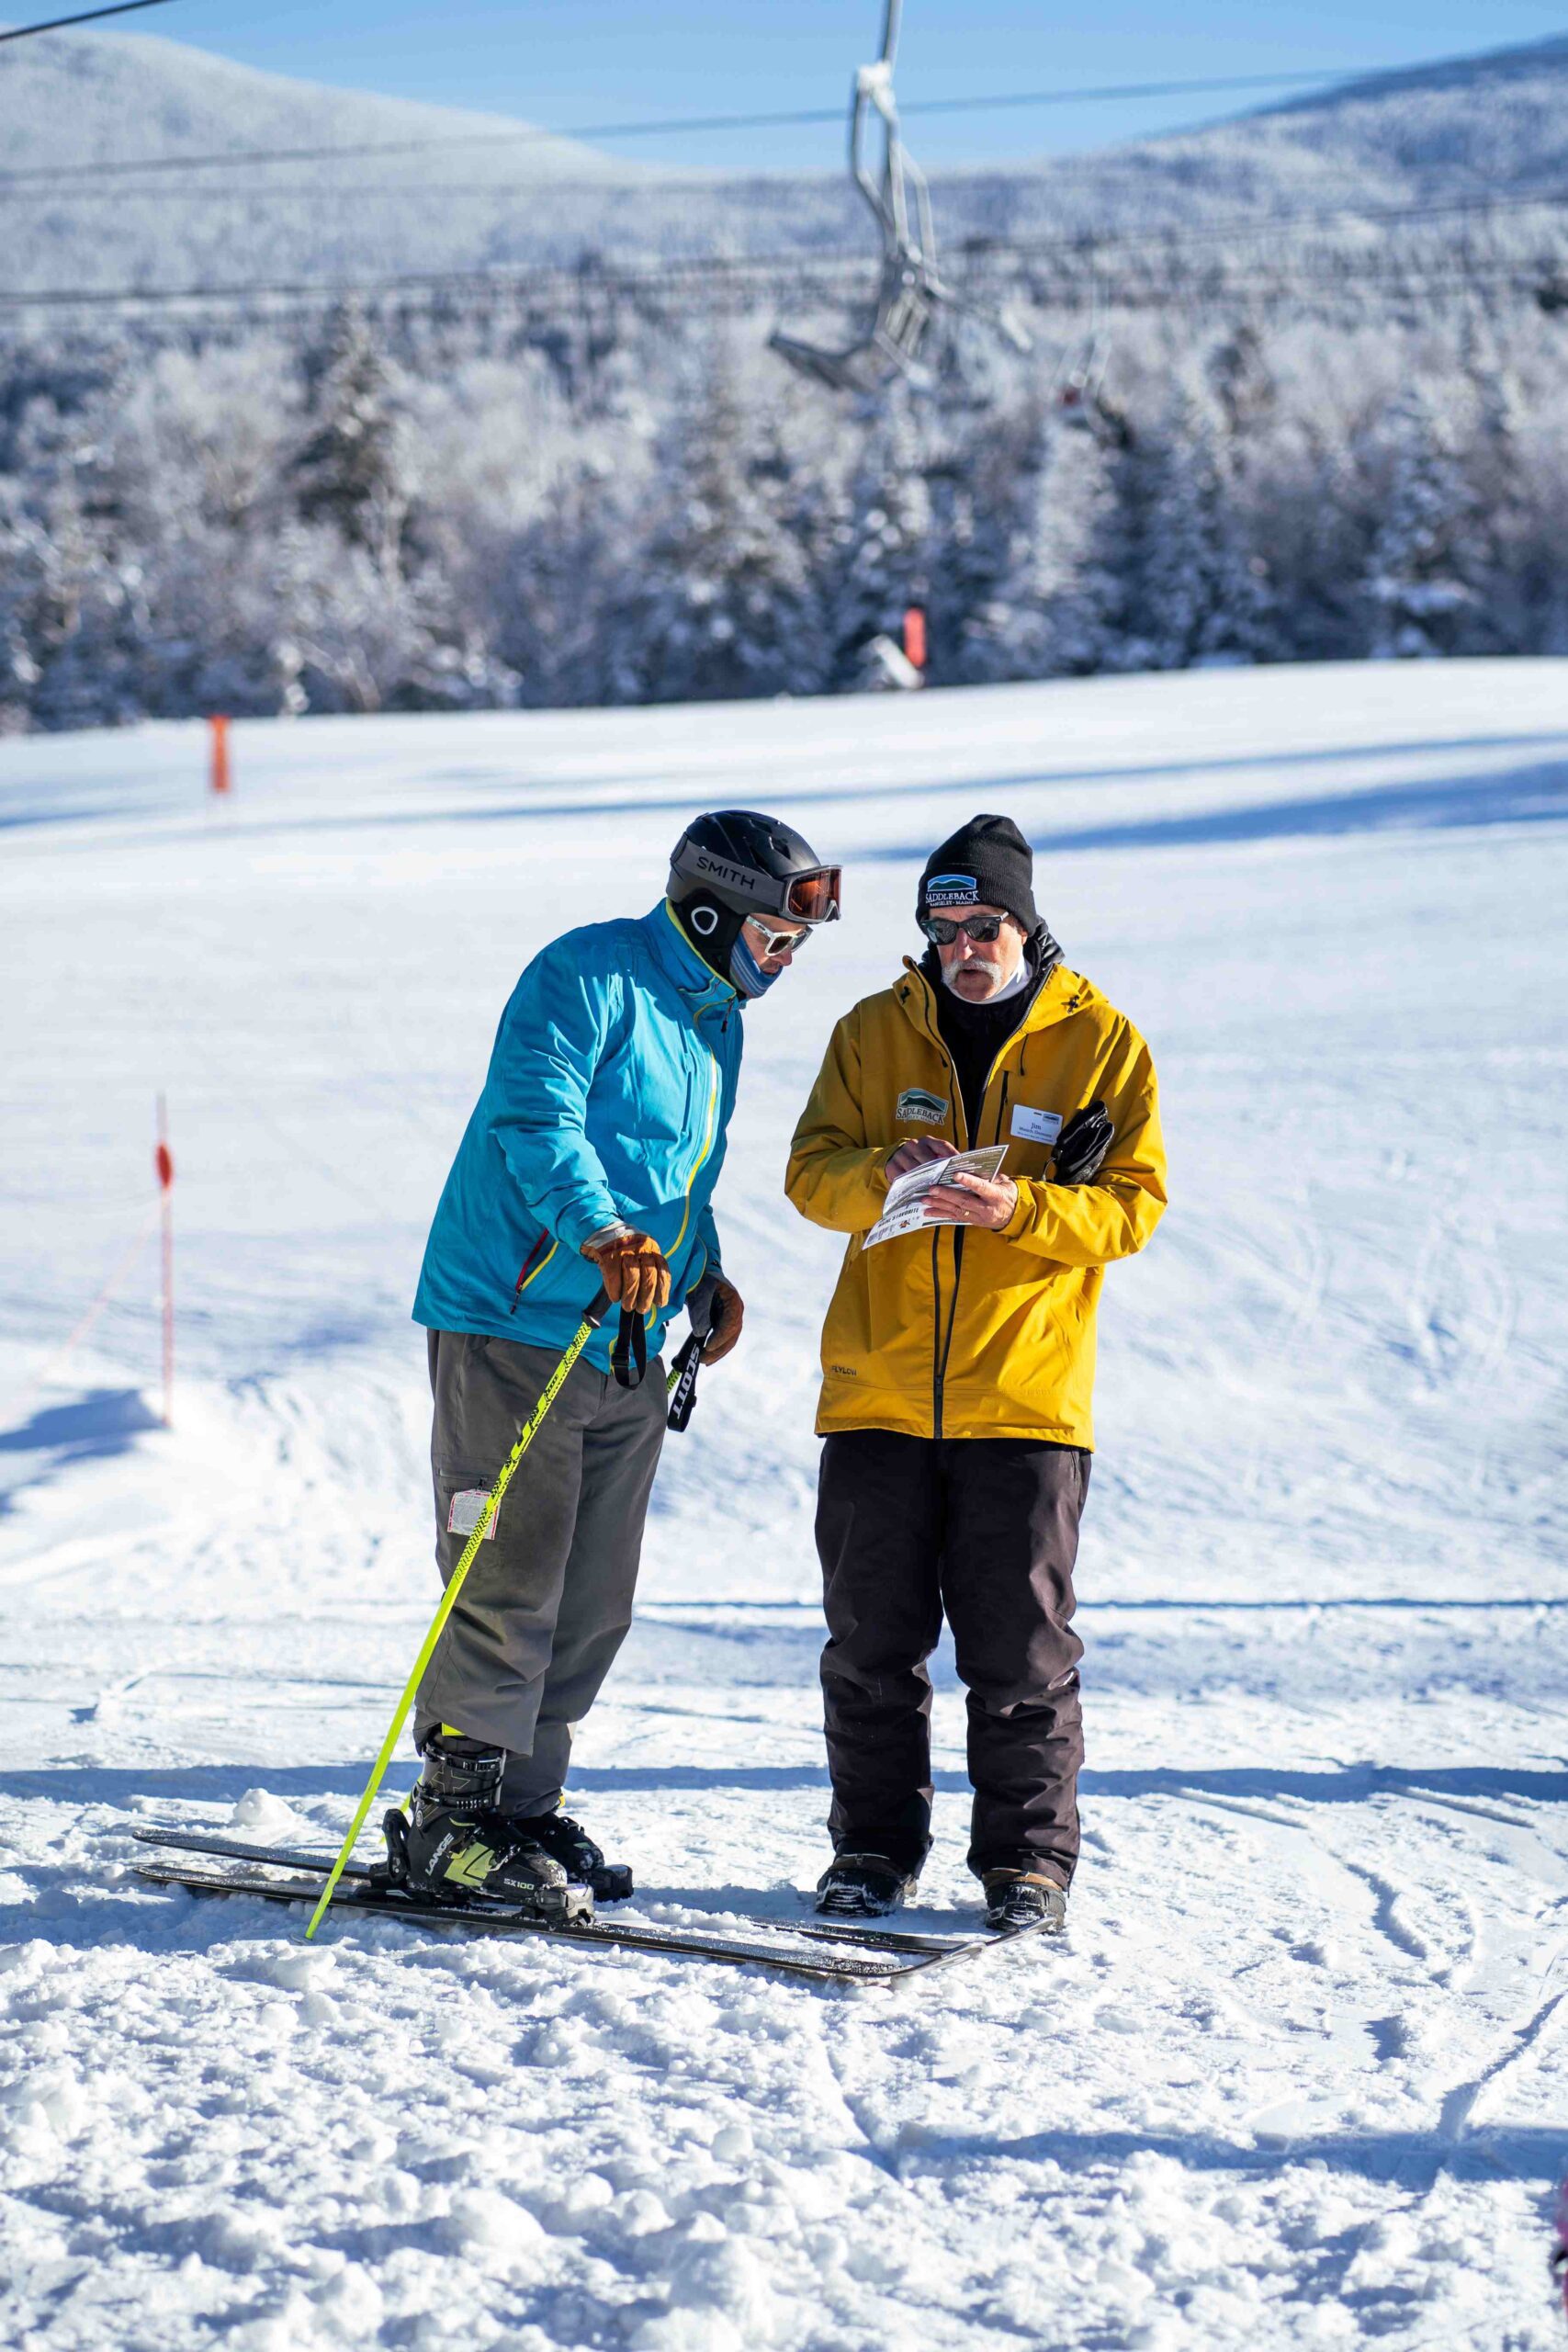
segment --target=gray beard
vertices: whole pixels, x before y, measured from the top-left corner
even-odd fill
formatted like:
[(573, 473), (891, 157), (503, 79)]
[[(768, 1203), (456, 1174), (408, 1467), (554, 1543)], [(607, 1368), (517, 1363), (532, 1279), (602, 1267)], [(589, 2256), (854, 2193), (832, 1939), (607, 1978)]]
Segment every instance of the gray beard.
[[(955, 974), (943, 970), (943, 982), (961, 1001), (989, 1005), (1003, 1002), (1021, 993), (1029, 984), (1032, 976), (1029, 961), (1026, 956), (1021, 961), (1019, 968), (1013, 978), (983, 999), (969, 999), (954, 987)], [(975, 959), (971, 959), (970, 965), (955, 969), (972, 968)]]

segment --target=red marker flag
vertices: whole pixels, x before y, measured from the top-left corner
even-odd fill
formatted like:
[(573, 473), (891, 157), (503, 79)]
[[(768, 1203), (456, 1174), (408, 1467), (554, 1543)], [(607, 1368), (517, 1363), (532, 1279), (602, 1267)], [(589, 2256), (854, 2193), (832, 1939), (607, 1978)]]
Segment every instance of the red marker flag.
[(174, 1319), (172, 1194), (174, 1177), (174, 1162), (167, 1137), (167, 1114), (165, 1098), (161, 1093), (157, 1099), (157, 1139), (154, 1155), (154, 1166), (161, 1196), (162, 1247), (164, 1420), (165, 1427), (172, 1427), (172, 1413), (175, 1354)]

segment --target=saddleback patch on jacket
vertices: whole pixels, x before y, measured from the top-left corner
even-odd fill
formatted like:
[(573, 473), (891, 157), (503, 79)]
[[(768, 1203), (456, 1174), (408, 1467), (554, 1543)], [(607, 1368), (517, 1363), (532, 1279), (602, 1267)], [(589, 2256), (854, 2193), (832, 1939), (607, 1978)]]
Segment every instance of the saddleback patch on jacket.
[(949, 1115), (950, 1103), (924, 1088), (910, 1088), (898, 1096), (896, 1107), (896, 1116), (899, 1121), (934, 1125), (943, 1124)]

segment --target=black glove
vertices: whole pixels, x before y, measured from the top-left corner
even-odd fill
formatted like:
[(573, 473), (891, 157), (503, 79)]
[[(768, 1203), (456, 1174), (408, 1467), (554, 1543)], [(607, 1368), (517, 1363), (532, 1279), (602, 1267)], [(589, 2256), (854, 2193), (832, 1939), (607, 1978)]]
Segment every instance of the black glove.
[(1074, 1114), (1063, 1127), (1053, 1148), (1052, 1182), (1072, 1187), (1093, 1181), (1102, 1166), (1115, 1136), (1104, 1102), (1098, 1099)]

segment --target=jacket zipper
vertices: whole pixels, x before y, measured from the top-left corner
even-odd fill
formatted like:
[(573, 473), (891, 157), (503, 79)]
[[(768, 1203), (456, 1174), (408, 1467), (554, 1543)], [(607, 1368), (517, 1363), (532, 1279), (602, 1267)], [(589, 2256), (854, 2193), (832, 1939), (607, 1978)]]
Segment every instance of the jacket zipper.
[[(954, 1227), (953, 1254), (953, 1281), (945, 1337), (942, 1338), (942, 1297), (938, 1253), (942, 1227), (935, 1227), (932, 1234), (933, 1322), (933, 1434), (936, 1441), (942, 1438), (945, 1379), (956, 1317), (957, 1295), (962, 1269), (965, 1227)], [(967, 1124), (956, 1065), (939, 1031), (935, 1039), (948, 1062), (953, 1076), (954, 1116), (962, 1136), (962, 1148), (968, 1148)], [(1010, 1036), (993, 1061), (982, 1090), (980, 1108), (983, 1118), (984, 1102), (998, 1064), (1014, 1040)], [(1004, 1073), (1002, 1092), (998, 1107), (996, 1140), (1000, 1140), (1010, 1073)]]
[[(520, 1270), (514, 1288), (513, 1296), (508, 1310), (509, 1315), (515, 1315), (524, 1290), (536, 1272), (540, 1271), (558, 1246), (546, 1232), (541, 1234)], [(546, 1254), (542, 1261), (540, 1255), (542, 1251)]]
[[(943, 1429), (943, 1396), (947, 1356), (956, 1308), (957, 1283), (961, 1263), (962, 1227), (956, 1230), (954, 1244), (954, 1275), (952, 1311), (949, 1316), (945, 1346), (942, 1340), (942, 1292), (940, 1260), (941, 1227), (933, 1227), (931, 1237), (931, 1261), (933, 1287), (932, 1385), (933, 1406), (933, 1438), (941, 1441)], [(939, 1031), (935, 1042), (948, 1062), (952, 1079), (954, 1124), (960, 1136), (960, 1148), (968, 1148), (967, 1124), (957, 1067)]]
[(672, 1262), (683, 1241), (689, 1223), (693, 1191), (698, 1174), (710, 1152), (714, 1137), (715, 1116), (720, 1077), (718, 1057), (705, 1046), (709, 1057), (710, 1081), (705, 1129), (701, 1148), (688, 1175), (682, 1223), (674, 1242), (667, 1255)]
[(941, 1349), (941, 1285), (939, 1258), (941, 1228), (933, 1226), (931, 1233), (931, 1264), (933, 1287), (932, 1371), (933, 1419), (933, 1438), (941, 1440), (942, 1433), (944, 1365)]

